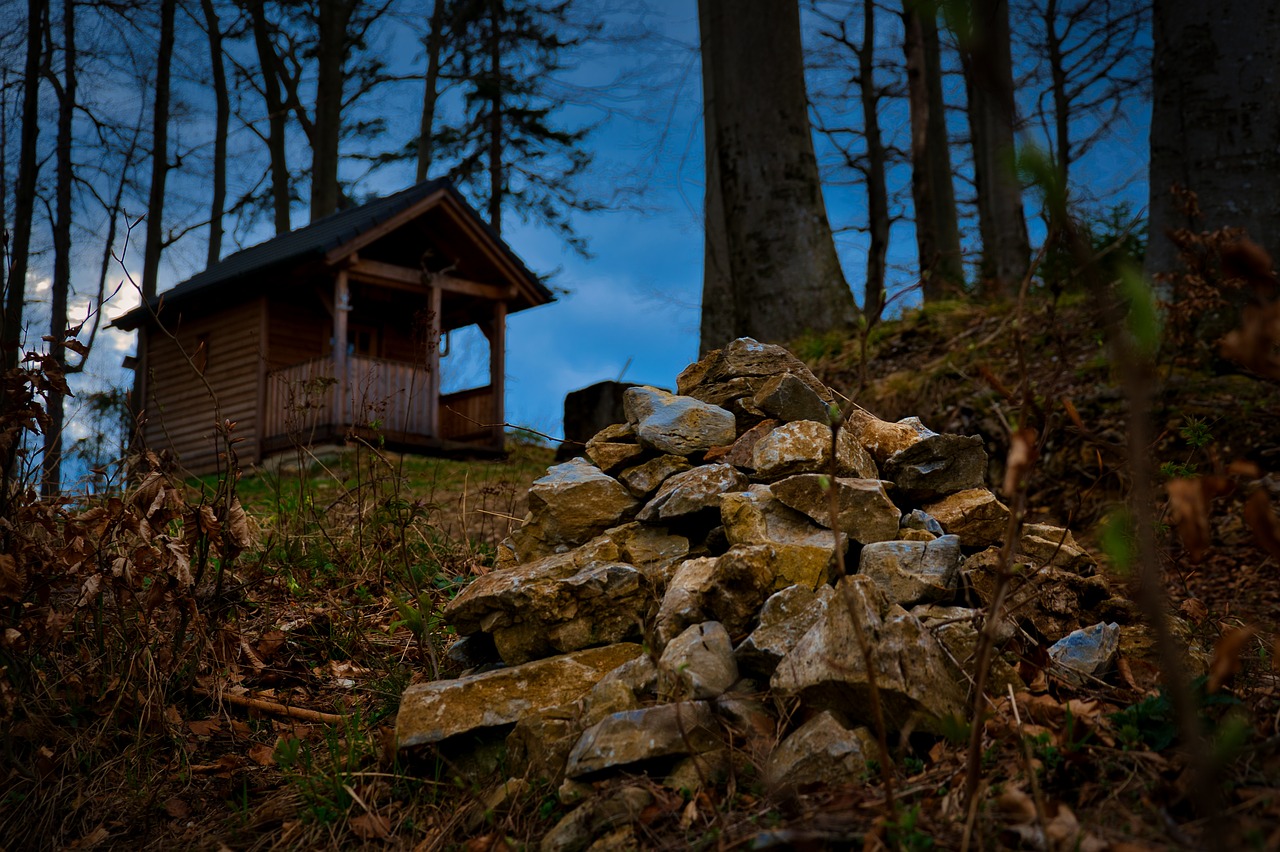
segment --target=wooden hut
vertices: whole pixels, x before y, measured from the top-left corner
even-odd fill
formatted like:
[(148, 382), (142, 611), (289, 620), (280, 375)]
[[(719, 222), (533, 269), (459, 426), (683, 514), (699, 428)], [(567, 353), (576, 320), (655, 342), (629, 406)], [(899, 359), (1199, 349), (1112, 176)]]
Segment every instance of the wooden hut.
[[(496, 453), (503, 452), (505, 333), (508, 314), (550, 302), (553, 296), (446, 181), (430, 181), (331, 216), (232, 255), (114, 321), (115, 328), (138, 331), (137, 355), (133, 362), (144, 446), (173, 451), (184, 469), (199, 475), (219, 469), (226, 449), (218, 424), (233, 420), (239, 462), (252, 463), (298, 442), (319, 443), (361, 438), (403, 450)], [(441, 394), (440, 350), (449, 331), (477, 324), (489, 341), (489, 384), (457, 393)]]

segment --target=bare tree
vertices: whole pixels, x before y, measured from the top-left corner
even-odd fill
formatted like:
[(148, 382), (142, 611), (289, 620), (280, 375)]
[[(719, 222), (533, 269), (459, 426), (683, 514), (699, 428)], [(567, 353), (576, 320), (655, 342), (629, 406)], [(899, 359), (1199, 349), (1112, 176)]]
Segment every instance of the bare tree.
[(441, 62), (445, 38), (446, 0), (433, 0), (429, 24), (430, 29), (424, 42), (426, 50), (426, 70), (424, 78), (424, 92), (419, 133), (416, 149), (416, 181), (421, 182), (427, 178), (432, 162), (436, 107), (439, 94)]
[(177, 0), (162, 0), (160, 7), (160, 24), (155, 83), (152, 135), (151, 176), (146, 221), (144, 260), (141, 282), (142, 296), (148, 301), (156, 297), (159, 265), (163, 244), (162, 230), (164, 215), (166, 179), (169, 169), (168, 132), (170, 104), (170, 74), (174, 42), (175, 19)]
[(207, 264), (211, 266), (220, 259), (223, 233), (223, 218), (226, 206), (227, 162), (227, 137), (230, 115), (230, 101), (226, 74), (221, 24), (212, 0), (200, 0), (208, 41), (215, 99), (215, 119), (213, 168), (211, 178), (212, 186), (207, 253)]
[(267, 111), (268, 132), (262, 137), (268, 149), (272, 207), (276, 235), (291, 231), (291, 195), (287, 143), (287, 115), (281, 83), (285, 70), (272, 42), (273, 27), (267, 19), (264, 0), (247, 0), (246, 6), (251, 22), (251, 31), (260, 69), (261, 91)]

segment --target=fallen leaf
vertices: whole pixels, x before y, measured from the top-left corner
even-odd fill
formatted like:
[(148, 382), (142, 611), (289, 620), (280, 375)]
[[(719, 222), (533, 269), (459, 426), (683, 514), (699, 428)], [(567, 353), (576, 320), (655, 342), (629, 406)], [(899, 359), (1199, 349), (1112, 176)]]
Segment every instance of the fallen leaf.
[(1223, 635), (1216, 644), (1210, 668), (1207, 690), (1210, 694), (1214, 693), (1228, 680), (1240, 671), (1241, 665), (1240, 657), (1249, 639), (1256, 633), (1256, 629), (1250, 625), (1230, 631)]
[(1202, 601), (1197, 598), (1188, 598), (1182, 602), (1179, 608), (1180, 613), (1197, 625), (1202, 623), (1208, 616), (1208, 610), (1206, 605)]
[[(350, 819), (350, 826), (357, 836), (366, 841), (374, 839), (380, 839), (385, 840), (390, 838), (390, 823), (385, 817), (376, 813), (366, 813)], [(492, 848), (491, 845), (483, 848)]]
[(189, 721), (187, 724), (192, 733), (198, 736), (209, 736), (221, 732), (222, 728), (219, 720), (215, 719), (209, 719), (207, 720), (201, 720)]
[(1062, 400), (1063, 407), (1072, 423), (1082, 432), (1087, 431), (1077, 410), (1072, 400), (1068, 397), (1063, 397)]
[(177, 797), (173, 797), (165, 801), (164, 806), (166, 814), (172, 818), (178, 819), (190, 816), (192, 811), (189, 803), (182, 799)]
[(249, 747), (248, 755), (251, 760), (261, 766), (269, 766), (275, 763), (273, 746), (259, 743)]
[(78, 840), (71, 843), (69, 848), (74, 849), (90, 849), (94, 848), (104, 841), (109, 838), (110, 834), (104, 826), (100, 825), (91, 832)]
[(1275, 512), (1266, 493), (1260, 489), (1253, 492), (1245, 503), (1244, 512), (1245, 519), (1259, 545), (1274, 557), (1280, 560), (1280, 521)]
[(1208, 501), (1198, 477), (1172, 479), (1166, 484), (1171, 518), (1177, 526), (1179, 537), (1192, 562), (1200, 562), (1209, 547), (1210, 535)]

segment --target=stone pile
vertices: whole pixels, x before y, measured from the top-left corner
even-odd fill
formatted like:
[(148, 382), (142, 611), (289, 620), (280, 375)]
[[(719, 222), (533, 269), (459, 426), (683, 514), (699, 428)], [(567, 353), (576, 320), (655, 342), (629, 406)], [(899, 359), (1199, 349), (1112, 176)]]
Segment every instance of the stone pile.
[[(856, 410), (832, 439), (836, 397), (799, 360), (780, 348), (741, 338), (690, 366), (678, 377), (676, 394), (635, 386), (624, 393), (625, 422), (605, 428), (586, 443), (584, 456), (555, 466), (531, 486), (526, 522), (501, 546), (496, 570), (477, 578), (445, 608), (444, 617), (462, 637), (450, 653), (475, 669), (460, 679), (412, 684), (403, 696), (396, 729), (401, 750), (435, 744), (457, 758), (482, 741), (505, 740), (505, 771), (518, 779), (544, 779), (559, 786), (566, 804), (613, 771), (656, 773), (672, 785), (693, 788), (744, 754), (757, 763), (769, 783), (798, 785), (859, 778), (873, 752), (867, 666), (855, 638), (855, 618), (867, 637), (889, 731), (937, 731), (966, 713), (980, 613), (996, 585), (999, 548), (1009, 526), (1009, 509), (985, 486), (987, 459), (981, 438), (934, 433), (914, 417), (893, 424)], [(1061, 527), (1028, 525), (1015, 548), (1020, 574), (1011, 591), (992, 690), (1020, 687), (1015, 652), (1065, 640), (1064, 649), (1050, 655), (1063, 677), (1077, 684), (1102, 675), (1115, 649), (1116, 625), (1098, 624), (1100, 613), (1121, 612), (1087, 552)], [(630, 790), (637, 800), (597, 801), (573, 811), (547, 838), (546, 848), (573, 848), (605, 818), (645, 807), (643, 790)]]

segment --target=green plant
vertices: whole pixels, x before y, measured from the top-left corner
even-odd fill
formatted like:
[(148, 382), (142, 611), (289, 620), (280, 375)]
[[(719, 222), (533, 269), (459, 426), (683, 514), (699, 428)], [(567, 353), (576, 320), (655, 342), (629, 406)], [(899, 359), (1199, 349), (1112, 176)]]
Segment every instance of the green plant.
[(934, 848), (934, 839), (920, 828), (920, 805), (913, 805), (902, 808), (896, 820), (888, 821), (887, 826), (887, 847), (915, 852)]

